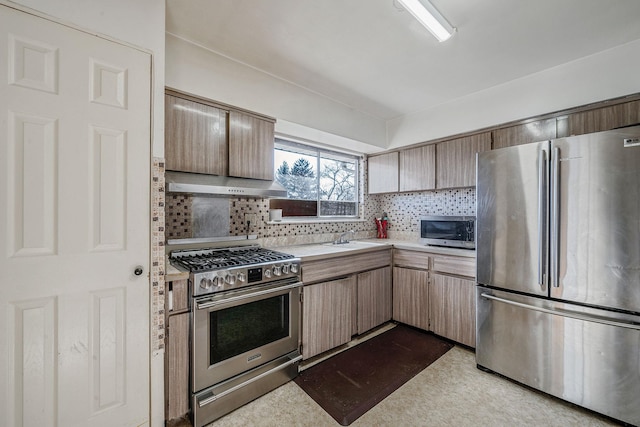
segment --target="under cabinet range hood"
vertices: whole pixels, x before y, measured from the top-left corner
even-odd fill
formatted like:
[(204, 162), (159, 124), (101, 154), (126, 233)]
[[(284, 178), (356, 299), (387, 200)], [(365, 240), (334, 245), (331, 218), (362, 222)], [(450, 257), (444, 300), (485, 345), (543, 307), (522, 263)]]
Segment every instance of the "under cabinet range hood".
[(277, 182), (253, 179), (190, 173), (167, 171), (165, 175), (166, 185), (166, 192), (181, 193), (203, 194), (223, 196), (248, 197), (287, 197), (287, 190)]

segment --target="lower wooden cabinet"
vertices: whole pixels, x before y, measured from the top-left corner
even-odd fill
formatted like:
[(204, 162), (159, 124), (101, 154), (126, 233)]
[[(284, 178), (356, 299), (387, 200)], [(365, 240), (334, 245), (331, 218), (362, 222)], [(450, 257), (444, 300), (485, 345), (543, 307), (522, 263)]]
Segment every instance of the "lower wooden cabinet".
[(302, 356), (306, 359), (346, 343), (351, 339), (352, 331), (352, 303), (351, 298), (352, 290), (355, 285), (356, 276), (354, 275), (346, 278), (304, 286), (303, 295)]
[(475, 281), (439, 274), (431, 273), (431, 280), (429, 302), (430, 327), (434, 333), (451, 339), (471, 347), (475, 347)]
[(165, 378), (165, 418), (168, 420), (181, 417), (189, 412), (189, 317), (189, 312), (181, 314), (168, 316), (166, 333)]
[(358, 326), (357, 329), (359, 335), (390, 320), (392, 315), (392, 281), (391, 266), (377, 269), (357, 274), (357, 295), (358, 301), (357, 308), (358, 310), (357, 319)]
[(429, 275), (428, 271), (398, 267), (394, 267), (393, 272), (393, 319), (399, 322), (404, 323), (425, 330), (429, 330)]
[(166, 285), (167, 292), (165, 300), (165, 378), (164, 382), (165, 388), (165, 419), (170, 420), (183, 417), (189, 412), (189, 351), (190, 347), (189, 336), (190, 319), (188, 283), (186, 279), (167, 280)]

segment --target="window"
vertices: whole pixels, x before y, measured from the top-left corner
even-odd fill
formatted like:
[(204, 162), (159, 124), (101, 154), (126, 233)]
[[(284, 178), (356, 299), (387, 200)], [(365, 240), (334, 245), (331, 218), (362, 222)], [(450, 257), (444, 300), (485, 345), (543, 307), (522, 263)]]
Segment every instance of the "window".
[(275, 180), (286, 188), (288, 193), (286, 199), (270, 199), (270, 209), (283, 209), (283, 217), (358, 217), (358, 172), (359, 160), (357, 156), (330, 151), (322, 148), (318, 148), (276, 138), (275, 143)]

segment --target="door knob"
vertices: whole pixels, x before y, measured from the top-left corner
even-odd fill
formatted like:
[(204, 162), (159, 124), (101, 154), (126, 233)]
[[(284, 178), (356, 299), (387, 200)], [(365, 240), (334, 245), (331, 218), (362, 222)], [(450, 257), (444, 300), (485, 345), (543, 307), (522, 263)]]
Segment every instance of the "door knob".
[(143, 267), (142, 266), (138, 266), (134, 269), (134, 273), (137, 277), (138, 276), (142, 275), (143, 271)]

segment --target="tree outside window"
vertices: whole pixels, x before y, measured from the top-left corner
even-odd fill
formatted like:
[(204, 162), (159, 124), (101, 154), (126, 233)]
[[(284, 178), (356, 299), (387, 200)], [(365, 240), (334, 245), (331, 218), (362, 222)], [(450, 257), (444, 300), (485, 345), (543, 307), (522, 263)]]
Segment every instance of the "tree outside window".
[(271, 199), (270, 208), (282, 208), (284, 217), (336, 217), (343, 216), (352, 217), (357, 216), (358, 185), (358, 157), (277, 139), (275, 153), (275, 179), (287, 189), (287, 199)]

